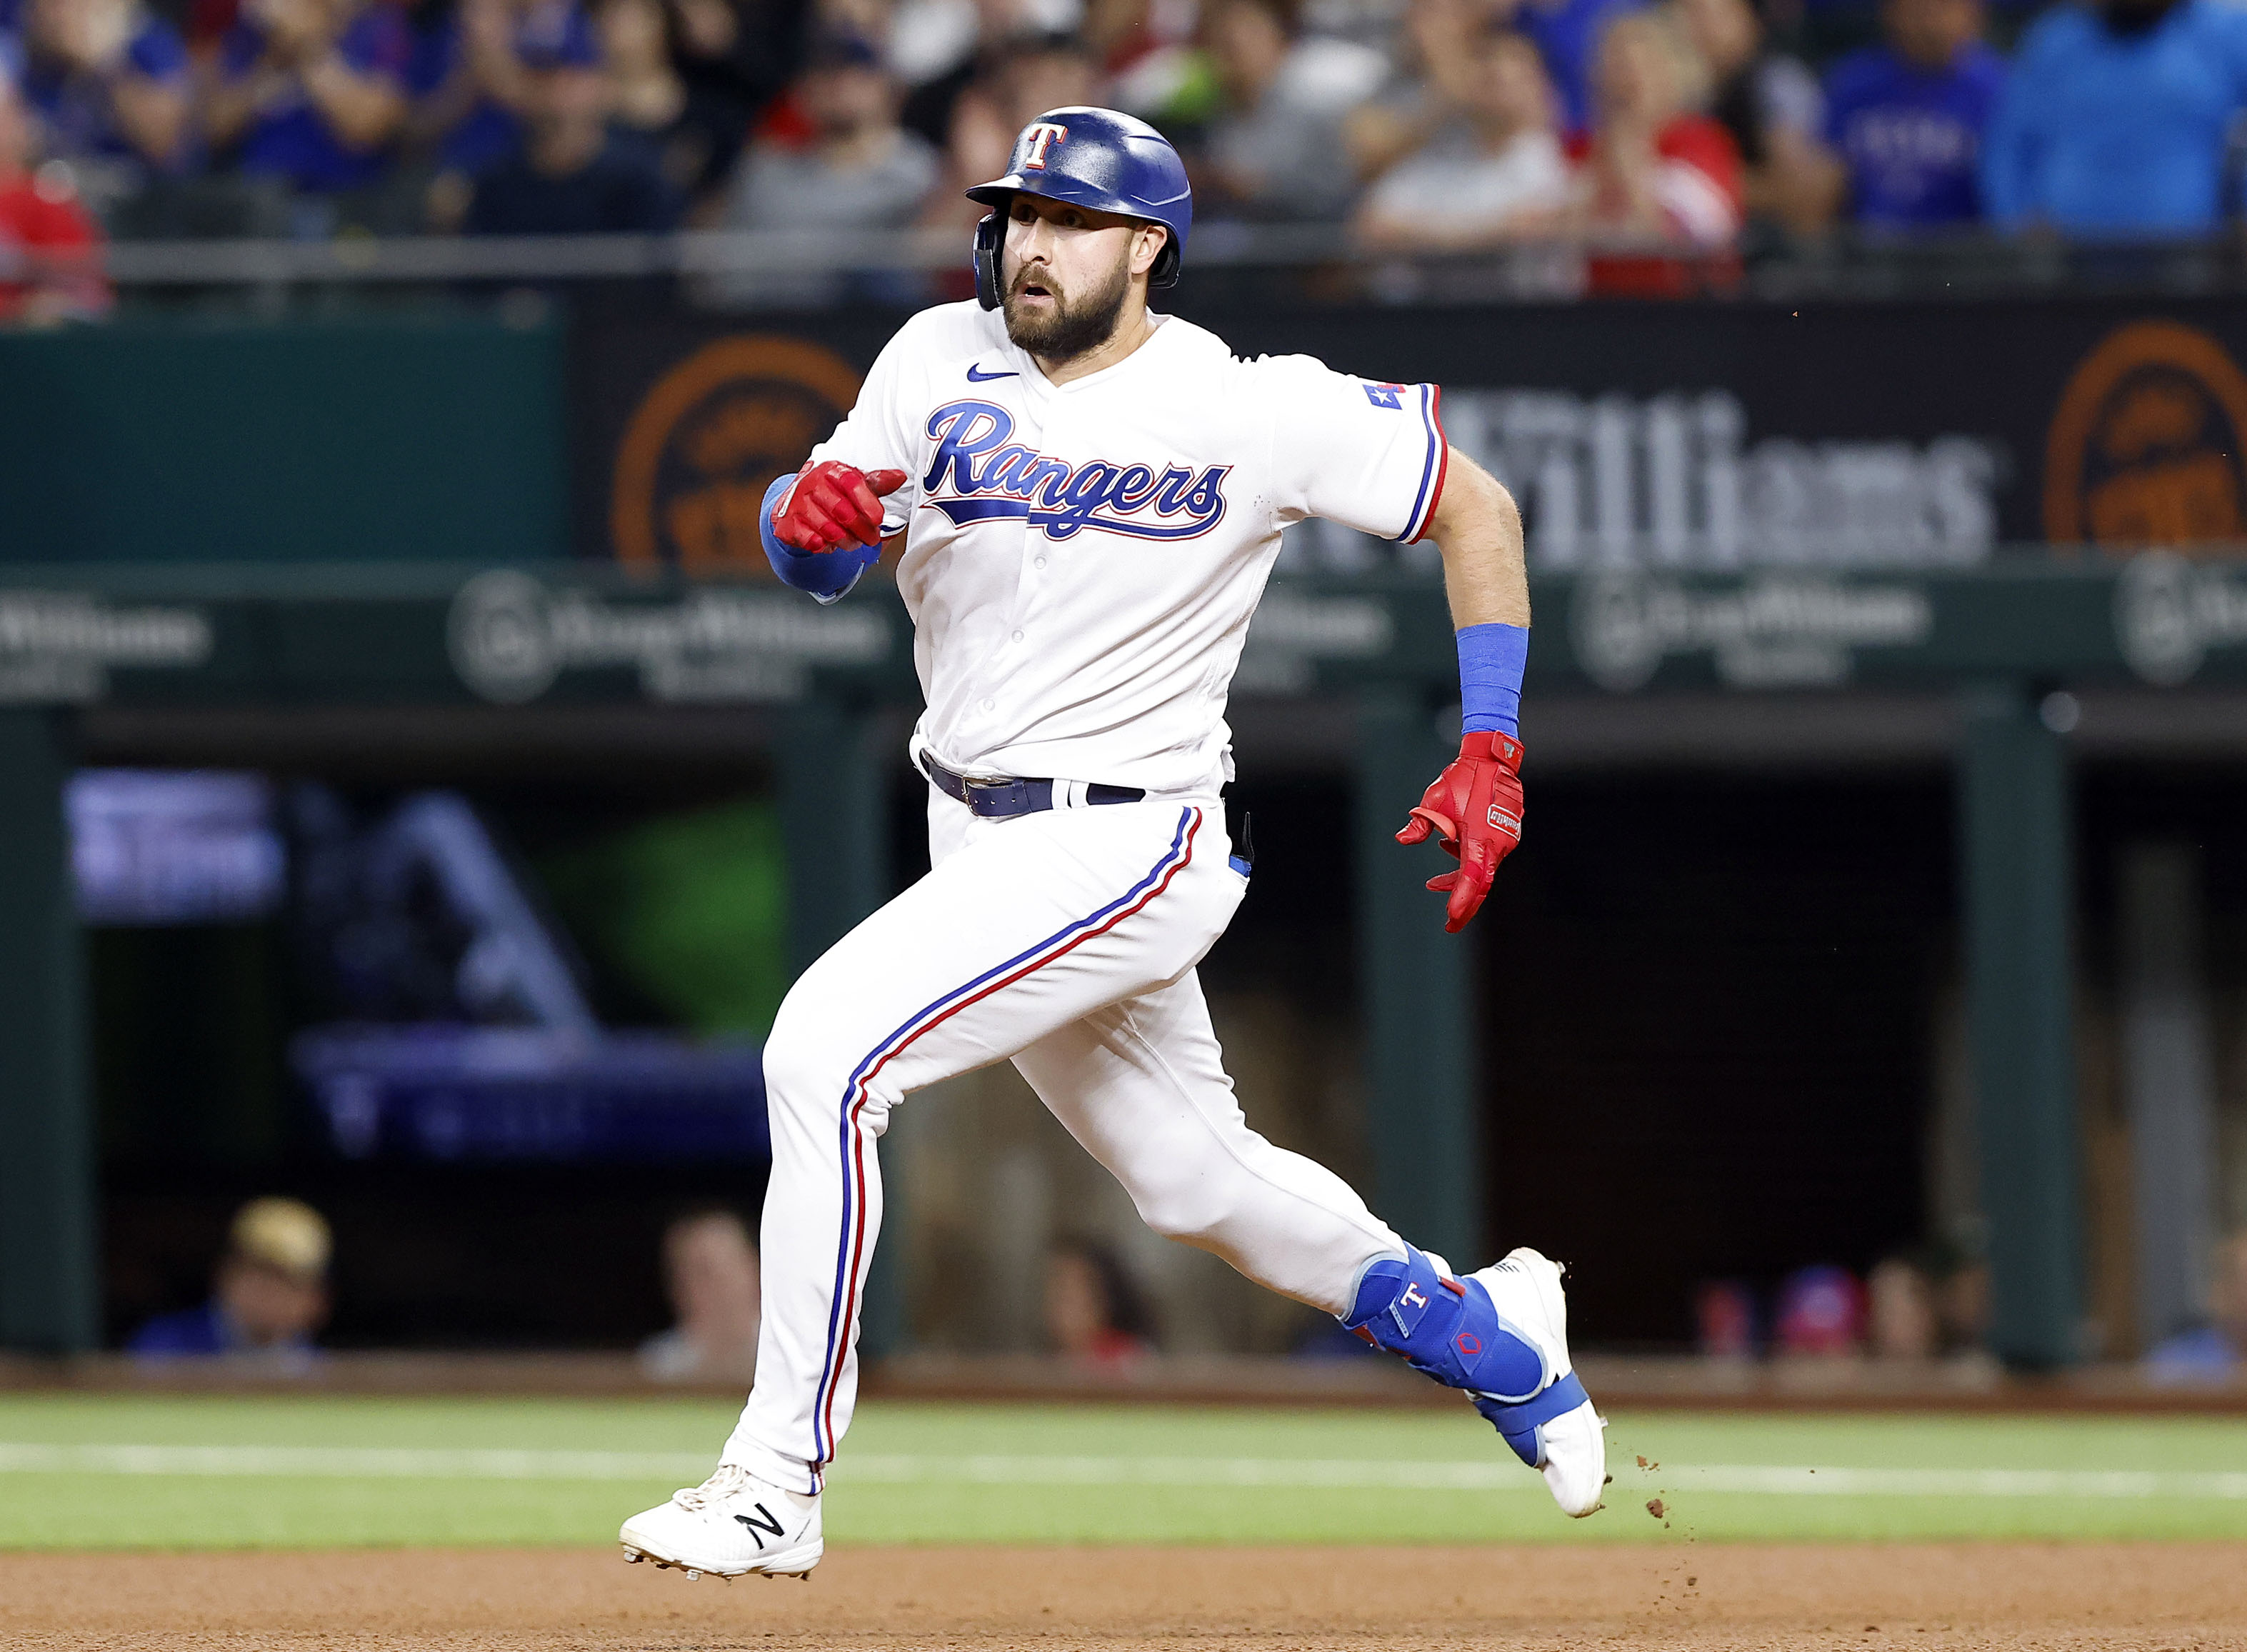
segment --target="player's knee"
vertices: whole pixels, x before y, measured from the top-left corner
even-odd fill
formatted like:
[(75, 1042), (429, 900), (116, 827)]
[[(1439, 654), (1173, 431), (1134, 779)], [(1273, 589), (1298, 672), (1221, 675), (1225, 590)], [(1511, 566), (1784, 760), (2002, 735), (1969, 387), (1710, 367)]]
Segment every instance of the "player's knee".
[(821, 1027), (816, 1017), (792, 994), (782, 1004), (764, 1046), (763, 1062), (768, 1106), (817, 1104), (823, 1099), (830, 1102), (847, 1079), (847, 1062), (829, 1030)]
[(1205, 1177), (1171, 1177), (1132, 1189), (1134, 1203), (1142, 1219), (1156, 1234), (1192, 1244), (1213, 1234), (1232, 1213), (1233, 1203), (1219, 1180)]

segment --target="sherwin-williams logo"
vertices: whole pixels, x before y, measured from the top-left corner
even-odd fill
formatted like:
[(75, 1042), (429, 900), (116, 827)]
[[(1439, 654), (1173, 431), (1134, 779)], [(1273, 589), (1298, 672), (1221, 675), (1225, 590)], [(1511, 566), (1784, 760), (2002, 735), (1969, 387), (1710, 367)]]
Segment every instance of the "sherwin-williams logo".
[(2214, 565), (2192, 563), (2169, 552), (2154, 551), (2132, 559), (2115, 584), (2114, 624), (2121, 651), (2132, 669), (2147, 681), (2172, 687), (2194, 677), (2212, 649), (2232, 649), (2247, 641), (2247, 585), (2236, 572)]
[(800, 340), (770, 336), (742, 336), (714, 341), (673, 368), (652, 387), (632, 415), (618, 451), (611, 491), (611, 534), (616, 556), (629, 565), (673, 565), (692, 573), (772, 577), (760, 540), (758, 518), (764, 493), (775, 476), (800, 468), (815, 444), (828, 434), (857, 399), (860, 375), (830, 351)]
[(1726, 588), (1695, 589), (1670, 579), (1618, 573), (1581, 581), (1571, 598), (1571, 630), (1578, 663), (1592, 681), (1615, 693), (1643, 686), (1670, 657), (1705, 653), (1711, 658), (1719, 680), (1733, 687), (1833, 686), (1849, 679), (1859, 649), (1922, 646), (1933, 633), (1933, 610), (1925, 591), (1910, 584), (1844, 584), (1815, 577), (1766, 575)]
[(501, 569), (474, 577), (456, 592), (447, 619), (447, 648), (458, 675), (475, 693), (498, 704), (524, 704), (543, 696), (568, 671), (635, 669), (645, 696), (663, 702), (785, 701), (802, 697), (815, 666), (867, 666), (884, 659), (891, 645), (891, 626), (878, 611), (862, 605), (824, 609), (788, 594), (703, 588), (671, 601), (613, 597), (583, 590), (553, 590), (527, 574)]
[(2108, 337), (2080, 364), (2061, 397), (2048, 434), (2044, 498), (2045, 533), (2054, 543), (2128, 547), (2189, 544), (2247, 539), (2247, 379), (2219, 341), (2202, 331), (2168, 321), (2145, 321), (2125, 325)]
[(25, 590), (0, 590), (0, 704), (85, 703), (106, 696), (112, 668), (188, 668), (207, 664), (215, 646), (214, 625), (202, 609), (183, 606), (119, 607), (90, 594)]

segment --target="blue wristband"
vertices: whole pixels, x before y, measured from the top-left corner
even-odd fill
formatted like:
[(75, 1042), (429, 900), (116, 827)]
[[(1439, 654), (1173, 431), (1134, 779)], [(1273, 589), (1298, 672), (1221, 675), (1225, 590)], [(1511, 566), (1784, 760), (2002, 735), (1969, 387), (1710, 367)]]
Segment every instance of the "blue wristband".
[(822, 603), (831, 602), (849, 591), (866, 568), (879, 559), (879, 544), (830, 552), (800, 552), (779, 540), (773, 532), (773, 517), (779, 501), (796, 479), (796, 473), (788, 473), (775, 478), (763, 498), (759, 522), (762, 542), (770, 564), (782, 583), (809, 593)]
[(1498, 731), (1518, 740), (1520, 699), (1529, 642), (1529, 628), (1499, 622), (1461, 627), (1456, 633), (1460, 673), (1464, 732)]

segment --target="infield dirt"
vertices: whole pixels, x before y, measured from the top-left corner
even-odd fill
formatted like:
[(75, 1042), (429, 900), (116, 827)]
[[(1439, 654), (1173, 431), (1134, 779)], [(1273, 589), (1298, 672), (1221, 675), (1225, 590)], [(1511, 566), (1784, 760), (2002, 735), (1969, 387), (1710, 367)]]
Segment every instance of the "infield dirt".
[(598, 1551), (388, 1551), (0, 1555), (0, 1643), (12, 1649), (161, 1648), (611, 1649), (1024, 1648), (1142, 1652), (1160, 1649), (1534, 1649), (1552, 1652), (1592, 1648), (2247, 1649), (2247, 1545), (1987, 1545), (1936, 1546), (1265, 1549), (848, 1548), (833, 1552), (809, 1581), (686, 1580)]

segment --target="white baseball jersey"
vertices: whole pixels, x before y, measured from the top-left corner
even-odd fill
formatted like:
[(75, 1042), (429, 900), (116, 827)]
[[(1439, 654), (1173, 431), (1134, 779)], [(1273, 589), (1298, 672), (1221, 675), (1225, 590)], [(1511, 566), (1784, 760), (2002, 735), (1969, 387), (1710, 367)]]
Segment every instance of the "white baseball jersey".
[(1249, 623), (1287, 525), (1316, 515), (1384, 538), (1422, 535), (1442, 485), (1444, 454), (1436, 387), (1363, 381), (1301, 356), (1239, 360), (1213, 334), (1177, 317), (1159, 317), (1154, 336), (1115, 366), (1057, 386), (1007, 336), (1001, 313), (966, 302), (925, 310), (902, 327), (870, 371), (854, 410), (811, 459), (907, 472), (908, 482), (887, 499), (886, 529), (908, 535), (897, 582), (916, 626), (915, 661), (926, 705), (914, 743), (960, 772), (1136, 785), (1156, 795), (1211, 795), (1232, 775), (1225, 705)]

